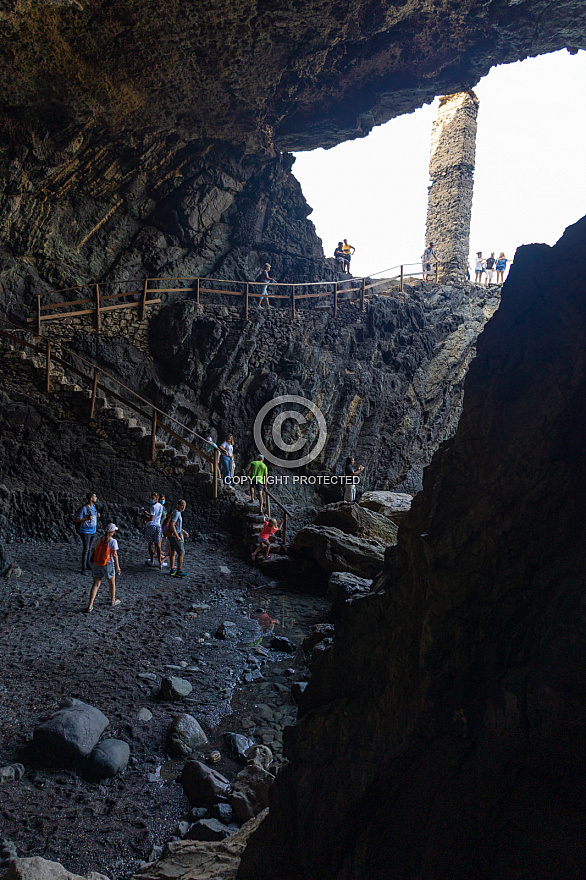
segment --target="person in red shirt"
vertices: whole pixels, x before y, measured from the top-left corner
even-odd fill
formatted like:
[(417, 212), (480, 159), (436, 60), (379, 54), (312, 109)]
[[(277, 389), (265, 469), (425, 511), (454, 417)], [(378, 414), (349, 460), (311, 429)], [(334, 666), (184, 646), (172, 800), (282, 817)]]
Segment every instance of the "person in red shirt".
[(251, 555), (252, 561), (256, 561), (256, 556), (258, 552), (264, 549), (265, 553), (264, 559), (268, 559), (270, 555), (270, 538), (278, 531), (280, 527), (275, 518), (269, 518), (265, 517), (265, 521), (262, 529), (258, 537), (258, 545), (255, 551), (253, 551)]

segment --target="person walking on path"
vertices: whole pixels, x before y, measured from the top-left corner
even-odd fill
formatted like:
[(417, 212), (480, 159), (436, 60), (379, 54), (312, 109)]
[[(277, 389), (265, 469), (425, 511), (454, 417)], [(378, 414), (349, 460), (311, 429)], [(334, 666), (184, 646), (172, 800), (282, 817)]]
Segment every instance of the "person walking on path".
[(350, 274), (350, 265), (351, 259), (355, 251), (355, 247), (348, 243), (347, 239), (343, 239), (342, 249), (344, 256), (344, 267), (347, 274)]
[(430, 242), (428, 246), (424, 251), (421, 257), (422, 267), (422, 276), (424, 281), (428, 281), (432, 269), (431, 264), (432, 260), (438, 262), (433, 248), (433, 242)]
[(111, 523), (106, 526), (105, 534), (98, 542), (94, 550), (92, 570), (93, 580), (86, 612), (89, 613), (93, 611), (93, 605), (103, 577), (108, 579), (110, 602), (111, 608), (120, 605), (120, 600), (116, 598), (116, 589), (115, 576), (121, 574), (118, 556), (118, 541), (113, 537), (118, 528), (115, 524)]
[(270, 308), (269, 298), (267, 292), (269, 283), (275, 283), (274, 279), (270, 277), (271, 264), (266, 263), (263, 271), (258, 280), (264, 285), (261, 289), (261, 295), (258, 307), (260, 309), (264, 300), (266, 300), (266, 309)]
[(486, 259), (485, 264), (486, 275), (485, 284), (487, 286), (492, 283), (493, 272), (496, 262), (495, 253), (492, 251), (490, 257)]
[(183, 527), (182, 515), (186, 508), (186, 500), (179, 500), (176, 508), (171, 515), (169, 543), (171, 550), (170, 567), (171, 565), (170, 575), (180, 578), (187, 577), (187, 574), (183, 571), (184, 549), (184, 539), (190, 537), (188, 533)]
[(264, 457), (259, 453), (247, 467), (246, 472), (250, 480), (250, 500), (253, 504), (255, 489), (258, 493), (258, 496), (261, 514), (263, 513), (266, 489), (268, 478), (268, 468), (264, 461)]
[(334, 256), (336, 268), (343, 273), (347, 272), (346, 271), (345, 266), (346, 263), (345, 258), (345, 254), (343, 248), (343, 242), (339, 241), (337, 247), (334, 252)]
[(100, 516), (96, 509), (95, 505), (98, 499), (96, 494), (92, 492), (88, 492), (86, 496), (86, 503), (80, 510), (76, 518), (80, 537), (82, 541), (82, 552), (81, 573), (91, 569), (90, 560), (92, 544), (97, 530), (97, 521)]
[(496, 283), (500, 284), (504, 283), (504, 273), (506, 269), (507, 262), (509, 262), (505, 256), (504, 252), (501, 252), (496, 262)]
[(154, 552), (156, 551), (159, 570), (162, 570), (162, 563), (161, 544), (162, 534), (161, 523), (163, 515), (163, 505), (160, 503), (158, 493), (152, 492), (150, 498), (150, 511), (143, 510), (143, 517), (145, 521), (145, 527), (144, 534), (148, 545), (149, 557), (146, 564), (154, 566)]
[(219, 448), (220, 454), (220, 472), (224, 483), (229, 484), (231, 483), (232, 470), (232, 463), (234, 456), (234, 440), (233, 435), (229, 434)]
[(356, 475), (360, 474), (364, 469), (363, 464), (355, 468), (355, 459), (351, 457), (346, 458), (345, 477), (344, 502), (354, 502), (356, 498), (356, 482), (355, 484)]
[(258, 537), (258, 545), (251, 555), (252, 561), (256, 561), (256, 556), (259, 551), (264, 550), (265, 554), (264, 558), (267, 559), (270, 557), (270, 538), (278, 531), (280, 527), (276, 519), (271, 517), (270, 519), (265, 516), (265, 521), (262, 529)]

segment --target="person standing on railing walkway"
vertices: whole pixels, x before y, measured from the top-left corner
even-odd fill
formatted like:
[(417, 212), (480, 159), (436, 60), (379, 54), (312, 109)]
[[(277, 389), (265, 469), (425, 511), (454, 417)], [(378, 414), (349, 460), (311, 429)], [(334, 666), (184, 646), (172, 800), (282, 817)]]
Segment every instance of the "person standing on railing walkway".
[(232, 476), (232, 463), (234, 456), (234, 449), (233, 445), (234, 441), (233, 437), (230, 433), (219, 447), (220, 451), (220, 468), (221, 476), (225, 484), (230, 484)]
[(348, 243), (347, 239), (343, 239), (342, 250), (344, 254), (344, 269), (347, 274), (350, 274), (350, 265), (351, 259), (355, 251), (355, 247)]
[(482, 275), (485, 269), (484, 261), (482, 256), (482, 252), (477, 252), (476, 256), (475, 265), (475, 283), (481, 284), (482, 280)]
[(422, 265), (422, 272), (423, 280), (425, 281), (429, 280), (429, 275), (432, 270), (431, 263), (433, 259), (437, 263), (437, 259), (433, 247), (433, 242), (430, 242), (428, 246), (424, 251), (421, 257)]
[(270, 273), (271, 265), (267, 262), (263, 271), (258, 278), (258, 281), (265, 285), (261, 288), (261, 296), (258, 307), (261, 308), (264, 300), (266, 300), (266, 309), (270, 308), (269, 298), (267, 293), (269, 283), (275, 283), (274, 279), (270, 277)]
[(98, 499), (96, 494), (92, 492), (88, 492), (86, 496), (86, 503), (80, 510), (76, 518), (76, 522), (79, 534), (82, 541), (82, 554), (81, 573), (91, 569), (90, 560), (92, 545), (97, 529), (97, 521), (100, 516), (96, 509), (95, 505)]

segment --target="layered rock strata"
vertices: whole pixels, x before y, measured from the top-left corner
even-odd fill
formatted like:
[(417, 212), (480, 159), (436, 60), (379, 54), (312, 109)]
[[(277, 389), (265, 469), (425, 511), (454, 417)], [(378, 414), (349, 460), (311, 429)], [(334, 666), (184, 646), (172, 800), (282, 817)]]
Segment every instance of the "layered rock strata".
[(582, 266), (586, 258), (586, 218), (568, 230), (555, 248), (539, 245), (520, 248), (504, 292), (502, 305), (482, 336), (466, 382), (464, 409), (456, 435), (442, 447), (426, 472), (423, 491), (400, 526), (398, 546), (387, 551), (386, 570), (373, 587), (378, 591), (346, 606), (332, 647), (323, 653), (300, 703), (301, 722), (287, 732), (285, 753), (289, 760), (273, 788), (269, 817), (248, 846), (238, 877), (242, 880), (322, 880), (468, 878), (580, 877), (583, 863), (583, 795), (585, 706), (584, 593), (586, 475), (583, 452), (586, 441), (586, 308)]

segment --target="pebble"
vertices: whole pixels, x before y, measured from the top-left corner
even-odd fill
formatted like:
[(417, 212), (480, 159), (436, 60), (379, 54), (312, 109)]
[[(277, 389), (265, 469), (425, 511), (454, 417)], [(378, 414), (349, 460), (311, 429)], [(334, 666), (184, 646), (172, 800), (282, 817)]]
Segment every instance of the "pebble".
[(146, 708), (142, 708), (138, 713), (138, 720), (142, 722), (148, 722), (152, 720), (153, 716), (152, 712)]
[(138, 673), (137, 676), (140, 679), (148, 681), (157, 681), (158, 679), (157, 675), (153, 673), (147, 672), (143, 673)]

